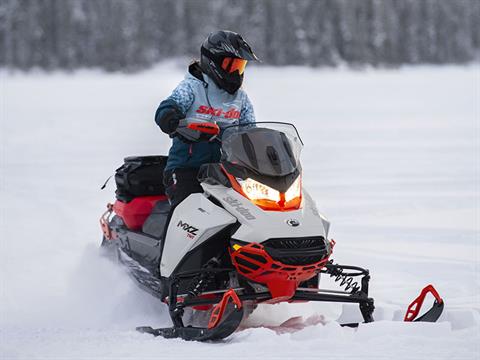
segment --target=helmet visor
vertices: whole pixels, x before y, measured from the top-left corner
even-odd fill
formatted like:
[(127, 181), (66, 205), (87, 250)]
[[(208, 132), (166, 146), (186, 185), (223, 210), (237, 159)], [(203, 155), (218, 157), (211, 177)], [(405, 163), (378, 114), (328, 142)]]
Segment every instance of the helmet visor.
[(230, 57), (225, 57), (222, 62), (222, 69), (223, 69), (229, 73), (234, 73), (232, 72), (238, 71), (240, 75), (243, 74), (244, 71), (248, 61), (243, 59)]

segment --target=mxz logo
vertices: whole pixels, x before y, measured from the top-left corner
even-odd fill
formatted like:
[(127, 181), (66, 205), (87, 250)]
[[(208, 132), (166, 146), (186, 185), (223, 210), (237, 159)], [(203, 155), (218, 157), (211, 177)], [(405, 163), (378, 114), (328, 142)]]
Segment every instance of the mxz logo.
[(227, 111), (226, 112), (224, 111), (220, 108), (215, 108), (207, 106), (201, 105), (196, 111), (197, 113), (216, 116), (219, 117), (223, 116), (224, 118), (229, 119), (236, 119), (240, 118), (240, 111), (236, 110), (235, 108), (231, 108)]
[(183, 229), (183, 230), (187, 232), (187, 237), (193, 239), (197, 234), (197, 232), (199, 229), (192, 226), (187, 223), (180, 220), (176, 227), (179, 227)]

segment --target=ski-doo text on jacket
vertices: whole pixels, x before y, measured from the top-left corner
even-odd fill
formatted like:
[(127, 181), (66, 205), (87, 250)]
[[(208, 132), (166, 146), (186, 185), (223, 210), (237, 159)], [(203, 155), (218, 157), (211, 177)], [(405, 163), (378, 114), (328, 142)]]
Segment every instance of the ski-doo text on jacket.
[[(249, 123), (255, 122), (253, 107), (246, 93), (241, 89), (231, 94), (220, 88), (206, 75), (202, 73), (198, 63), (193, 63), (189, 68), (189, 72), (168, 98), (161, 103), (156, 112), (155, 117), (156, 122), (160, 127), (165, 118), (165, 113), (174, 110), (177, 118), (195, 119), (207, 121), (215, 121), (221, 128), (229, 125)], [(171, 146), (165, 171), (180, 168), (199, 168), (202, 164), (220, 161), (220, 145), (217, 141), (209, 142), (187, 143), (174, 136), (172, 147)]]

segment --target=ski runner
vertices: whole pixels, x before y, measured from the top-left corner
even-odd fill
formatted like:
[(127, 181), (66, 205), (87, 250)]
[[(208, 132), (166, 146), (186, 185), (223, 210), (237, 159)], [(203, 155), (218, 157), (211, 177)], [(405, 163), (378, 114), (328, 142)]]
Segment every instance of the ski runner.
[(205, 142), (194, 142), (190, 141), (176, 132), (179, 122), (184, 119), (216, 122), (220, 128), (230, 125), (242, 124), (255, 122), (253, 107), (246, 93), (241, 87), (247, 62), (258, 59), (247, 42), (238, 34), (232, 31), (220, 30), (210, 34), (201, 46), (201, 52), (200, 61), (195, 61), (188, 67), (188, 73), (168, 98), (161, 102), (155, 114), (155, 121), (161, 130), (172, 137), (172, 145), (169, 151), (168, 161), (164, 173), (164, 182), (166, 193), (173, 208), (192, 193), (198, 193), (203, 191), (197, 179), (197, 175), (199, 168), (202, 164), (220, 162), (220, 145), (219, 141)]

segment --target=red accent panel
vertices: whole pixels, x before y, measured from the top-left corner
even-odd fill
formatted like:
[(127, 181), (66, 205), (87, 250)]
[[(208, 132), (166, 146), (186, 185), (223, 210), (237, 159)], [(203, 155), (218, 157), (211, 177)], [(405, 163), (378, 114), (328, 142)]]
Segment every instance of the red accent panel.
[(424, 288), (423, 288), (419, 296), (410, 304), (404, 317), (404, 321), (409, 322), (413, 321), (416, 318), (420, 311), (426, 296), (429, 292), (433, 295), (438, 303), (440, 304), (444, 301), (442, 299), (436, 290), (432, 285), (428, 285)]
[(115, 213), (122, 218), (128, 228), (132, 230), (137, 230), (141, 228), (146, 219), (150, 214), (153, 208), (158, 201), (166, 201), (168, 200), (167, 196), (163, 195), (159, 195), (157, 196), (147, 196), (134, 198), (134, 199), (127, 203), (117, 200), (113, 206)]
[(288, 300), (293, 296), (299, 284), (313, 277), (324, 267), (328, 260), (329, 255), (315, 263), (304, 265), (287, 265), (272, 259), (261, 244), (256, 243), (252, 243), (241, 247), (241, 248), (235, 251), (230, 250), (231, 259), (233, 264), (239, 273), (245, 277), (257, 283), (266, 284), (272, 296), (272, 300), (266, 301), (269, 303), (276, 303)]
[(192, 123), (188, 124), (188, 128), (199, 132), (208, 134), (213, 135), (217, 135), (220, 133), (220, 129), (218, 125), (213, 123), (207, 123), (209, 122), (205, 123)]

